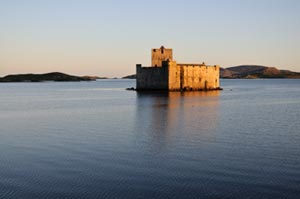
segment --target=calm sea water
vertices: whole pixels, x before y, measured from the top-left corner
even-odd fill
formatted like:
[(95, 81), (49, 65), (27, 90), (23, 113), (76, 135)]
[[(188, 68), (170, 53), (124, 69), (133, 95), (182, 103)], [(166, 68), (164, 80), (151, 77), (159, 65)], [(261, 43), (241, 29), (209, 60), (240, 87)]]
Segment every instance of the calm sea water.
[(218, 92), (166, 93), (139, 93), (123, 90), (136, 84), (134, 80), (102, 80), (94, 82), (62, 83), (16, 83), (0, 84), (0, 198), (181, 198), (286, 198), (300, 199), (300, 80), (222, 80), (223, 91)]

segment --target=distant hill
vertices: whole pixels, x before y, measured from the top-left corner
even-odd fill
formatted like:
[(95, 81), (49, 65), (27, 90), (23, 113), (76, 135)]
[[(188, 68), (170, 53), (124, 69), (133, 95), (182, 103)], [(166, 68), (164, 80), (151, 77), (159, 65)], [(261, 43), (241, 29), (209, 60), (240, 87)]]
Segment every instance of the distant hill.
[(274, 67), (269, 67), (257, 65), (239, 65), (241, 66), (237, 66), (226, 68), (221, 68), (220, 71), (220, 77), (223, 78), (239, 78), (243, 79), (245, 78), (249, 79), (256, 78), (300, 78), (300, 73), (287, 70), (280, 70)]
[(39, 74), (25, 74), (9, 75), (2, 78), (0, 78), (0, 82), (33, 82), (52, 81), (92, 81), (96, 79), (87, 76), (85, 77), (74, 76), (62, 73), (56, 72), (51, 72), (53, 73)]

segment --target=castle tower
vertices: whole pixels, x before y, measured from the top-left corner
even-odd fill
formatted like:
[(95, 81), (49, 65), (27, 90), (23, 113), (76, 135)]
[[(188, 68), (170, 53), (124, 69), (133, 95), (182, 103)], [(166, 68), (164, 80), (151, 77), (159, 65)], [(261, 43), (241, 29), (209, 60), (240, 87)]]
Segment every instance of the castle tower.
[(173, 59), (172, 50), (173, 49), (167, 49), (163, 47), (165, 46), (162, 46), (158, 49), (152, 49), (152, 62), (151, 66), (154, 67), (162, 67), (162, 62), (164, 61), (171, 60)]

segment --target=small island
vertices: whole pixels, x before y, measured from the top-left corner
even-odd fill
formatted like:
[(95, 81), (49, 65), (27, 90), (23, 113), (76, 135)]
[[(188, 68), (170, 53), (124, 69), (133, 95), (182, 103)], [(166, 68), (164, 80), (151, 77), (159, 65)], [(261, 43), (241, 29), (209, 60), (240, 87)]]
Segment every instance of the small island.
[(94, 76), (84, 76), (84, 77), (69, 75), (64, 73), (56, 72), (50, 72), (52, 73), (38, 74), (24, 74), (8, 75), (4, 77), (0, 78), (0, 83), (11, 82), (39, 82), (50, 81), (61, 82), (88, 81), (94, 81), (98, 78)]

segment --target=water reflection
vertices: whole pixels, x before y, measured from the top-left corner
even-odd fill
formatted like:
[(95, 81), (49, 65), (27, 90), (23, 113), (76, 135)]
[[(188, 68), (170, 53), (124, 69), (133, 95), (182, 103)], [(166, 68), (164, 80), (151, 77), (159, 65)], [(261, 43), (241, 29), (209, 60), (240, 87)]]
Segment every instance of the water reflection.
[(149, 92), (137, 93), (136, 120), (136, 128), (137, 136), (143, 139), (143, 141), (148, 143), (158, 151), (167, 149), (168, 145), (172, 144), (173, 138), (177, 138), (193, 140), (202, 139), (211, 139), (213, 136), (218, 123), (219, 111), (219, 91), (212, 91), (210, 92), (162, 92)]

